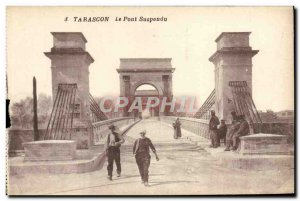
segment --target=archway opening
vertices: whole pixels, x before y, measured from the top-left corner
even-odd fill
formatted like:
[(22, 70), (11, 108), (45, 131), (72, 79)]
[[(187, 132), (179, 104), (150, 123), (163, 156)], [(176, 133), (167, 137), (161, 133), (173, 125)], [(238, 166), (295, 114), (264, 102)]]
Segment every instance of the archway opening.
[(158, 91), (153, 85), (147, 84), (144, 84), (140, 85), (140, 86), (136, 88), (135, 92), (135, 96), (158, 96), (159, 92)]
[(149, 97), (159, 97), (159, 93), (158, 91), (153, 85), (149, 84), (142, 84), (136, 88), (134, 95), (135, 95), (135, 98), (140, 97), (142, 101), (142, 112), (137, 111), (139, 110), (134, 110), (134, 115), (135, 117), (139, 117), (145, 119), (156, 116), (159, 116), (159, 106), (155, 107), (147, 107), (147, 102)]

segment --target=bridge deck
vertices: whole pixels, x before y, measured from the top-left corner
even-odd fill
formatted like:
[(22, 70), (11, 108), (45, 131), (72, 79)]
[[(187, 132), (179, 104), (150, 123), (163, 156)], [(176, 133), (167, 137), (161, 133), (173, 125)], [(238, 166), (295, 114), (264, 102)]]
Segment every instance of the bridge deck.
[[(209, 153), (203, 149), (204, 145), (196, 145), (191, 143), (186, 137), (193, 134), (183, 130), (183, 138), (177, 140), (173, 139), (173, 131), (172, 127), (162, 122), (151, 120), (143, 120), (130, 129), (127, 134), (126, 141), (121, 150), (122, 174), (121, 178), (113, 177), (113, 181), (107, 181), (106, 162), (102, 169), (94, 172), (79, 174), (41, 175), (11, 176), (10, 179), (14, 185), (9, 188), (9, 194), (38, 194), (61, 195), (101, 195), (160, 194), (174, 195), (193, 194), (226, 194), (273, 193), (288, 192), (292, 191), (293, 177), (293, 169), (259, 171), (235, 169), (228, 168), (223, 166)], [(151, 138), (157, 149), (161, 161), (157, 161), (152, 157), (150, 168), (150, 176), (149, 181), (150, 187), (145, 187), (141, 184), (137, 166), (132, 151), (132, 141), (139, 136), (139, 130), (147, 129), (147, 136)], [(104, 151), (101, 147), (93, 151)]]
[[(174, 132), (172, 126), (160, 121), (158, 121), (154, 119), (145, 119), (147, 120), (143, 120), (129, 130), (126, 134), (127, 138), (131, 138), (127, 141), (129, 144), (131, 141), (130, 139), (136, 139), (140, 137), (140, 132), (144, 130), (146, 130), (146, 137), (150, 138), (154, 144), (159, 143), (159, 144), (164, 143), (170, 143), (172, 144), (180, 142), (180, 140), (176, 139), (173, 138)], [(183, 137), (191, 136), (195, 135), (191, 133), (186, 131), (183, 131)]]

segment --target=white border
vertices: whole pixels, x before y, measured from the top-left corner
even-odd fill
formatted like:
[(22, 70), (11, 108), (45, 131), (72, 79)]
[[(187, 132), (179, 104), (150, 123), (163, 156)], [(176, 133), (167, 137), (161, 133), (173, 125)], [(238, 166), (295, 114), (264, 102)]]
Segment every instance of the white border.
[[(53, 0), (48, 2), (39, 0), (27, 0), (26, 2), (21, 0), (2, 0), (0, 3), (0, 35), (1, 33), (0, 42), (3, 48), (0, 48), (0, 61), (2, 67), (0, 71), (0, 94), (3, 94), (3, 97), (6, 97), (6, 75), (6, 57), (5, 34), (6, 28), (5, 10), (6, 6), (66, 6), (70, 5), (85, 6), (92, 6), (96, 5), (101, 6), (223, 6), (227, 5), (242, 6), (294, 6), (299, 9), (300, 1), (292, 0), (285, 0), (287, 1), (279, 0), (245, 0), (241, 1), (237, 0), (229, 0), (225, 1), (215, 0), (203, 0), (199, 1), (191, 0), (134, 0), (100, 0), (74, 0), (70, 1), (64, 0)], [(5, 187), (5, 169), (6, 165), (5, 162), (6, 152), (5, 150), (6, 146), (5, 127), (5, 116), (4, 118), (5, 110), (5, 98), (2, 98), (0, 105), (1, 105), (0, 110), (1, 129), (0, 140), (1, 146), (0, 157), (1, 161), (0, 176), (0, 200), (6, 200), (10, 199), (6, 196)], [(45, 200), (49, 200), (52, 198), (33, 198), (38, 200), (42, 199)], [(262, 199), (266, 198), (257, 198), (253, 197), (251, 200)], [(79, 198), (75, 200), (86, 200), (86, 198)], [(55, 198), (58, 200), (62, 200), (67, 198)], [(296, 26), (299, 27), (299, 21), (297, 20)], [(295, 56), (299, 57), (299, 50)], [(109, 199), (107, 198), (94, 198), (97, 199)], [(113, 198), (112, 200), (117, 200), (120, 198)], [(155, 199), (161, 200), (161, 198), (152, 198)], [(216, 200), (218, 198), (212, 198), (212, 200)], [(288, 198), (283, 198), (283, 200), (288, 200)], [(179, 198), (182, 199), (190, 199), (188, 198)], [(299, 146), (299, 138), (297, 143)], [(297, 76), (297, 78), (299, 74), (299, 70)], [(297, 124), (297, 126), (299, 122), (299, 118)], [(74, 199), (73, 197), (68, 199)], [(134, 199), (140, 199), (139, 197)], [(300, 192), (297, 190), (298, 194)], [(299, 89), (299, 85), (297, 88)]]

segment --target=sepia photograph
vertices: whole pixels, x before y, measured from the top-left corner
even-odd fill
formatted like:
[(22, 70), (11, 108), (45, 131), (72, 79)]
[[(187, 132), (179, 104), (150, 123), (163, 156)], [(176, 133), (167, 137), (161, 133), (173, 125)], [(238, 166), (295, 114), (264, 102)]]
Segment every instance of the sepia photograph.
[(6, 131), (6, 192), (8, 196), (187, 196), (220, 195), (295, 195), (295, 127), (294, 6), (240, 7), (236, 6), (208, 7), (157, 6), (153, 7), (139, 6), (131, 7), (75, 6), (6, 6), (6, 85), (10, 126)]

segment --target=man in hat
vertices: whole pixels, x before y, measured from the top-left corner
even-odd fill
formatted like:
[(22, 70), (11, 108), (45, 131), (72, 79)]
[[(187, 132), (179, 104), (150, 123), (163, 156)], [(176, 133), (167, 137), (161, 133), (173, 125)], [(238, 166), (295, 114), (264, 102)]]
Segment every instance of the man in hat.
[(217, 127), (220, 123), (218, 118), (215, 114), (215, 111), (213, 110), (211, 110), (211, 118), (209, 122), (209, 129), (211, 136), (210, 135), (211, 139), (211, 143), (210, 147), (214, 148), (218, 148), (216, 147), (220, 146), (220, 140), (218, 136), (218, 129)]
[(225, 121), (223, 118), (221, 121), (221, 125), (219, 126), (218, 133), (219, 139), (224, 139), (224, 145), (226, 145), (226, 140), (227, 126), (225, 123)]
[(248, 135), (250, 133), (250, 129), (249, 124), (246, 120), (244, 115), (240, 115), (239, 121), (240, 123), (239, 129), (234, 133), (233, 138), (233, 150), (237, 150), (240, 142), (240, 139), (238, 139), (242, 136)]
[(237, 120), (238, 120), (238, 116), (235, 111), (231, 111), (231, 113), (232, 121)]
[(111, 180), (112, 180), (113, 165), (114, 161), (115, 161), (117, 168), (117, 176), (119, 177), (121, 176), (121, 172), (120, 153), (120, 146), (125, 142), (124, 138), (119, 134), (121, 133), (116, 132), (116, 128), (114, 125), (110, 125), (109, 128), (111, 132), (108, 135), (106, 139), (105, 144), (106, 153), (108, 160), (108, 164), (107, 168), (108, 174), (108, 179)]
[(239, 129), (240, 125), (239, 121), (239, 117), (237, 116), (235, 111), (234, 111), (232, 112), (231, 113), (232, 119), (232, 123), (228, 130), (227, 134), (226, 135), (226, 147), (224, 151), (230, 151), (233, 147), (233, 136), (235, 132)]
[(141, 137), (136, 140), (135, 140), (133, 148), (133, 153), (135, 156), (136, 162), (141, 176), (142, 182), (145, 186), (149, 186), (148, 182), (149, 174), (149, 168), (151, 159), (150, 152), (150, 148), (156, 157), (156, 160), (159, 161), (159, 158), (157, 154), (154, 146), (149, 138), (145, 137), (146, 133), (146, 130), (143, 131), (139, 133)]

